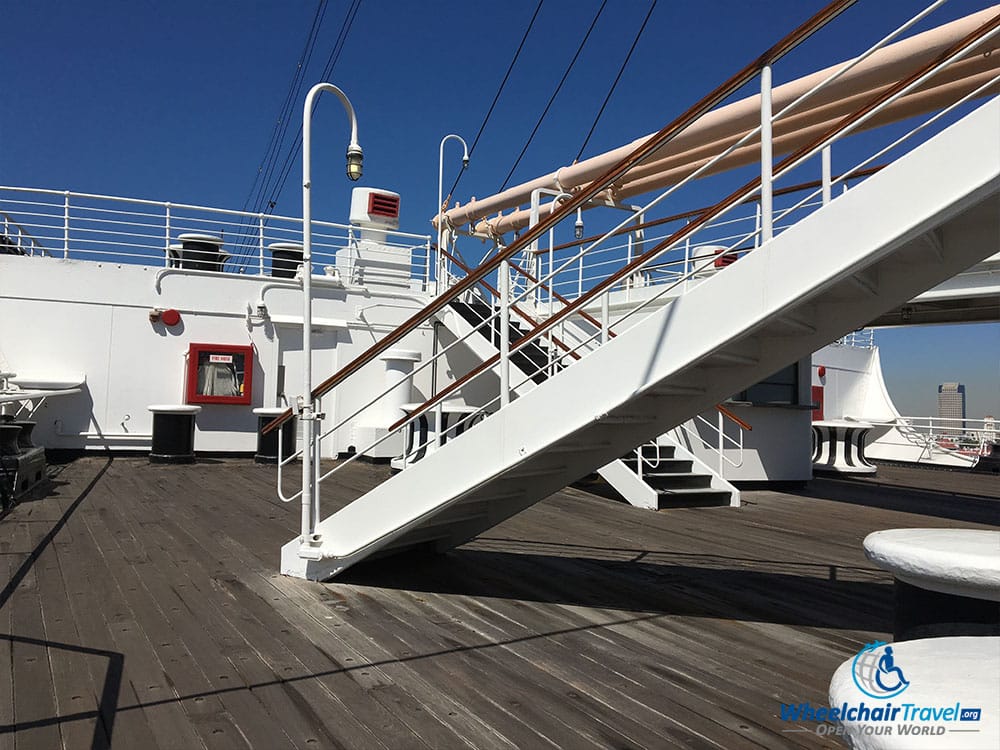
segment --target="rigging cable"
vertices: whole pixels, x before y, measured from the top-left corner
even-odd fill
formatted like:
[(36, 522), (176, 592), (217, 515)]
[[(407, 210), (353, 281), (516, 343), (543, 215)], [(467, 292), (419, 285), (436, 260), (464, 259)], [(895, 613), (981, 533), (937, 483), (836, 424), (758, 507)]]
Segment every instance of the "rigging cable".
[(503, 191), (507, 186), (513, 174), (526, 152), (553, 103), (567, 79), (597, 23), (608, 1), (603, 0), (588, 29), (566, 69), (562, 77), (547, 103), (509, 172), (502, 185), (497, 192)]
[[(519, 45), (511, 61), (489, 109), (469, 150), (470, 158), (473, 153), (501, 95), (521, 52), (542, 7), (544, 0), (539, 0), (531, 19), (523, 35)], [(448, 192), (448, 196), (453, 195), (463, 174), (466, 170), (462, 169), (459, 173), (452, 187)]]
[[(313, 18), (311, 26), (277, 118), (262, 161), (242, 208), (244, 212), (260, 213), (265, 193), (292, 116), (294, 105), (300, 96), (306, 70), (308, 69), (317, 38), (324, 19), (328, 0), (320, 0)], [(242, 238), (236, 250), (236, 255), (241, 256), (251, 252), (252, 238), (240, 232)], [(240, 223), (241, 228), (249, 225), (249, 219), (245, 218)]]
[(589, 131), (574, 160), (574, 164), (580, 159), (593, 134), (602, 115), (622, 76), (656, 6), (657, 0), (652, 0), (650, 7), (634, 39), (630, 49), (625, 58), (611, 87)]
[[(282, 104), (265, 153), (265, 157), (259, 169), (253, 186), (244, 203), (243, 210), (247, 210), (259, 182), (261, 183), (261, 193), (266, 184), (286, 132), (294, 104), (298, 98), (305, 72), (308, 67), (314, 47), (327, 5), (327, 0), (320, 0), (311, 27), (294, 73), (291, 80), (284, 100)], [(255, 199), (255, 212), (260, 200), (259, 195)]]
[[(259, 207), (258, 212), (270, 215), (277, 206), (277, 198), (287, 181), (292, 167), (301, 151), (302, 139), (302, 122), (299, 126), (293, 142), (290, 146), (275, 181), (264, 188), (267, 199), (263, 206)], [(327, 80), (332, 73), (338, 61), (349, 33), (361, 4), (361, 0), (352, 0), (332, 49), (328, 57), (320, 80)], [(240, 268), (245, 267), (250, 259), (249, 253), (240, 259)], [(318, 99), (314, 104), (313, 112), (318, 104)]]
[[(361, 0), (353, 0), (332, 51), (327, 61), (321, 80), (326, 80), (330, 77), (342, 51), (347, 38), (361, 4)], [(287, 181), (291, 169), (300, 153), (302, 144), (302, 124), (300, 123), (295, 140), (286, 157), (277, 183), (272, 190), (268, 204), (268, 213), (274, 210), (277, 198)], [(312, 112), (314, 112), (319, 100), (314, 103)]]

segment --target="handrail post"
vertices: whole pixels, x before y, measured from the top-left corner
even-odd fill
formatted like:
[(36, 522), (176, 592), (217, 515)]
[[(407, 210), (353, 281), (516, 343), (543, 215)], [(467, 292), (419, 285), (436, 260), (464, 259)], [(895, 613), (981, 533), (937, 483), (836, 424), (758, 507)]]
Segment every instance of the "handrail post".
[(509, 261), (505, 260), (500, 265), (498, 276), (498, 285), (500, 309), (500, 405), (503, 409), (509, 404), (510, 396), (510, 364), (509, 360), (510, 340), (509, 336), (510, 314), (510, 266)]
[(321, 442), (322, 438), (321, 421), (325, 415), (322, 411), (321, 403), (318, 398), (314, 403), (314, 414), (313, 427), (314, 431), (313, 442), (314, 449), (313, 460), (313, 491), (312, 514), (312, 528), (314, 532), (321, 520), (320, 514), (321, 474)]
[(827, 145), (822, 149), (821, 154), (822, 184), (822, 204), (825, 205), (829, 203), (831, 199), (832, 171), (831, 158), (831, 146)]
[(762, 244), (771, 240), (773, 235), (773, 162), (772, 125), (772, 72), (770, 64), (762, 66), (761, 73), (761, 196), (762, 218)]
[(264, 276), (264, 214), (259, 212), (258, 217), (259, 239), (258, 272), (258, 276)]
[[(438, 388), (438, 371), (439, 341), (441, 322), (435, 321), (432, 326), (432, 354), (431, 359), (434, 363), (431, 367), (431, 390), (430, 397), (433, 398), (437, 396)], [(434, 410), (436, 425), (434, 441), (435, 450), (439, 449), (442, 443), (443, 409), (443, 403), (439, 400), (435, 405)]]
[(719, 438), (718, 439), (718, 451), (719, 455), (718, 468), (718, 473), (721, 478), (724, 474), (724, 424), (722, 411), (717, 412)]
[(609, 339), (609, 325), (610, 323), (609, 304), (610, 288), (606, 293), (602, 295), (601, 302), (601, 323), (602, 327), (601, 334), (601, 344), (603, 345), (607, 343)]
[(165, 203), (163, 207), (166, 214), (164, 218), (164, 227), (166, 235), (163, 239), (163, 268), (170, 268), (170, 203)]
[(64, 191), (64, 258), (69, 258), (69, 240), (70, 218), (70, 191)]
[(431, 251), (430, 241), (429, 238), (425, 244), (424, 276), (423, 290), (428, 293), (430, 286)]

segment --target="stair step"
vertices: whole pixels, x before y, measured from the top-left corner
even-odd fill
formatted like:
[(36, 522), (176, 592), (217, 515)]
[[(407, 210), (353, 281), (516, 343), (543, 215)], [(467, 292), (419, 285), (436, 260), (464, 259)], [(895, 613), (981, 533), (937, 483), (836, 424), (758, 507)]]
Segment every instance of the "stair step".
[(731, 499), (730, 492), (723, 490), (687, 489), (681, 490), (662, 491), (658, 493), (657, 500), (658, 509), (665, 509), (687, 507), (729, 506)]
[(668, 473), (658, 472), (654, 474), (644, 474), (643, 478), (647, 484), (657, 490), (664, 490), (706, 489), (711, 488), (712, 476), (708, 474), (680, 473)]
[[(643, 472), (643, 476), (654, 476), (660, 474), (683, 474), (690, 473), (693, 468), (693, 461), (689, 459), (661, 458), (653, 468), (644, 463)], [(622, 459), (633, 471), (636, 471), (637, 461), (634, 456), (630, 459)]]

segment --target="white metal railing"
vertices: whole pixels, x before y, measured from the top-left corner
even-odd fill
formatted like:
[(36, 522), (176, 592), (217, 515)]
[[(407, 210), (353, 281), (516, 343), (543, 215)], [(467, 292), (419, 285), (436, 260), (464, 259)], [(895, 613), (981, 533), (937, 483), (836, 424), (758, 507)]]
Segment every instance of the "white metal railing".
[(931, 459), (935, 453), (964, 458), (972, 465), (979, 456), (990, 455), (992, 445), (1000, 440), (1000, 427), (994, 418), (976, 419), (961, 419), (925, 416), (927, 417), (902, 417), (891, 420), (863, 420), (874, 427), (895, 428), (876, 440), (880, 444), (889, 446), (920, 447), (920, 459)]
[[(40, 255), (89, 261), (185, 268), (181, 244), (183, 235), (201, 235), (216, 239), (221, 253), (206, 269), (204, 261), (191, 267), (227, 273), (266, 275), (283, 268), (295, 270), (294, 261), (274, 262), (270, 246), (283, 243), (302, 244), (302, 222), (301, 218), (166, 202), (35, 188), (0, 186), (0, 216), (3, 220), (3, 233), (28, 255)], [(378, 229), (379, 243), (365, 243), (364, 230), (356, 226), (313, 220), (313, 270), (334, 267), (346, 282), (363, 283), (359, 270), (368, 258), (409, 264), (409, 277), (425, 284), (431, 277), (431, 253), (430, 236)]]
[(875, 348), (874, 333), (874, 329), (870, 328), (863, 328), (854, 331), (842, 337), (833, 343), (834, 346), (844, 346), (867, 349), (871, 349)]
[[(677, 427), (690, 439), (700, 443), (702, 447), (716, 458), (716, 470), (719, 476), (724, 476), (726, 463), (734, 468), (739, 468), (743, 465), (744, 455), (743, 427), (737, 424), (736, 438), (725, 431), (725, 415), (719, 410), (715, 424), (701, 415), (696, 415), (693, 421), (695, 429), (690, 428), (687, 423), (683, 423)], [(701, 435), (700, 429), (707, 429), (712, 440), (707, 439)], [(735, 459), (727, 455), (727, 451), (736, 453)]]
[(0, 231), (0, 253), (34, 256), (35, 255), (48, 255), (49, 253), (29, 232), (7, 213), (0, 211), (0, 218), (2, 218), (2, 231)]
[[(370, 445), (357, 447), (357, 456), (369, 452), (385, 440), (409, 428), (409, 424), (480, 376), (500, 377), (500, 393), (479, 408), (488, 413), (505, 407), (514, 391), (534, 373), (512, 379), (511, 356), (531, 345), (552, 341), (553, 326), (564, 326), (570, 315), (577, 319), (582, 309), (599, 310), (600, 324), (592, 334), (580, 337), (559, 351), (559, 364), (569, 366), (636, 322), (656, 301), (681, 293), (702, 274), (724, 269), (718, 258), (749, 251), (770, 240), (775, 232), (832, 199), (834, 186), (843, 186), (860, 172), (861, 166), (850, 169), (834, 180), (830, 168), (830, 149), (922, 84), (957, 60), (963, 59), (1000, 31), (991, 21), (973, 36), (953, 45), (947, 58), (921, 67), (873, 96), (871, 100), (771, 168), (769, 126), (797, 110), (805, 102), (942, 4), (938, 1), (897, 28), (774, 115), (769, 116), (770, 68), (762, 72), (762, 123), (593, 240), (569, 246), (556, 258), (550, 234), (550, 247), (541, 252), (549, 260), (537, 281), (511, 288), (511, 263), (500, 239), (496, 237), (499, 260), (490, 262), (491, 275), (476, 274), (475, 279), (493, 279), (498, 293), (494, 312), (467, 336), (499, 321), (500, 352), (442, 389), (434, 388), (427, 402), (390, 427), (386, 435)], [(725, 200), (691, 219), (659, 241), (646, 236), (633, 238), (644, 246), (640, 254), (631, 243), (613, 239), (639, 216), (650, 217), (653, 211), (707, 174), (735, 150), (760, 140), (764, 163), (759, 178), (742, 185)], [(773, 185), (814, 159), (821, 163), (821, 187), (789, 206), (775, 208)], [(664, 274), (663, 282), (616, 319), (611, 320), (609, 297), (637, 279), (652, 278), (667, 263), (674, 263), (681, 253), (684, 261), (674, 276)], [(539, 325), (518, 341), (510, 341), (508, 322), (514, 309), (528, 305), (540, 296), (548, 303)], [(919, 145), (916, 136), (924, 132), (929, 121), (938, 121), (944, 111), (951, 112), (976, 95), (982, 95), (1000, 79), (998, 74), (974, 93), (961, 97), (890, 145), (898, 154), (901, 144)], [(317, 389), (317, 395), (323, 394), (410, 329), (400, 328)], [(576, 299), (559, 300), (544, 288), (562, 284), (567, 277), (576, 283)], [(749, 228), (732, 231), (739, 219), (738, 208), (756, 201)], [(324, 437), (350, 424), (359, 413), (382, 398), (381, 393), (360, 409), (334, 423)], [(463, 340), (459, 339), (413, 370), (409, 382)], [(727, 439), (735, 440), (719, 429), (719, 453), (724, 457)], [(348, 461), (317, 478), (317, 483), (339, 471)], [(596, 268), (591, 286), (584, 268)], [(865, 152), (885, 153), (887, 149), (878, 146)], [(696, 248), (714, 245), (710, 255)], [(563, 227), (575, 217), (560, 216)], [(617, 262), (605, 256), (619, 254)], [(428, 310), (440, 309), (432, 303)]]

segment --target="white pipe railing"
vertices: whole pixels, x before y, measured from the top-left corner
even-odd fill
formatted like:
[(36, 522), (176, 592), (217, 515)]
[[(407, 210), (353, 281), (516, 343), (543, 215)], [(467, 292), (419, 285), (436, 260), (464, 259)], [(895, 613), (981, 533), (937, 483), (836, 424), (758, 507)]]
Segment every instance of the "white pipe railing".
[(966, 419), (925, 416), (921, 417), (906, 416), (888, 420), (876, 420), (868, 419), (858, 420), (875, 427), (894, 428), (901, 440), (889, 439), (890, 431), (875, 441), (882, 445), (909, 446), (916, 445), (922, 448), (921, 458), (931, 458), (934, 452), (963, 457), (972, 464), (980, 455), (989, 455), (991, 446), (1000, 440), (1000, 426), (995, 419)]
[[(302, 243), (302, 218), (249, 212), (187, 204), (28, 187), (0, 186), (0, 215), (3, 219), (4, 234), (11, 237), (28, 255), (51, 255), (82, 260), (162, 266), (169, 267), (175, 263), (170, 250), (180, 243), (179, 236), (186, 233), (209, 234), (223, 240), (222, 250), (231, 254), (220, 259), (220, 272), (266, 275), (272, 270), (268, 247), (274, 243)], [(338, 253), (356, 243), (358, 227), (319, 220), (313, 221), (313, 260), (321, 266), (338, 264)], [(431, 251), (431, 235), (385, 230), (384, 252), (406, 251), (411, 255), (411, 278), (427, 282)], [(346, 266), (342, 257), (339, 266)]]

